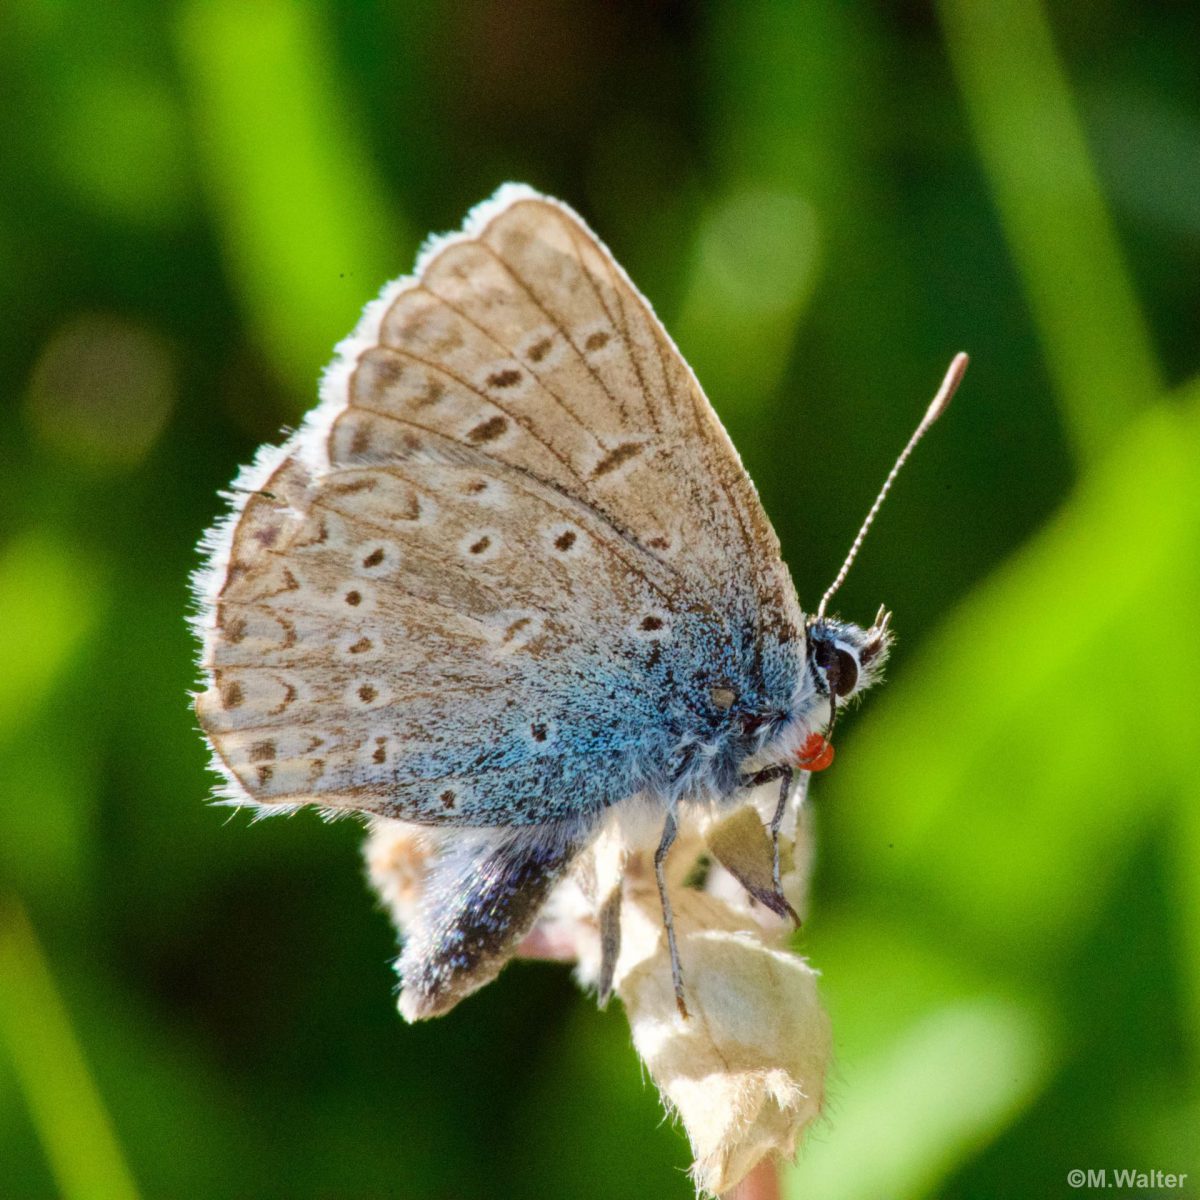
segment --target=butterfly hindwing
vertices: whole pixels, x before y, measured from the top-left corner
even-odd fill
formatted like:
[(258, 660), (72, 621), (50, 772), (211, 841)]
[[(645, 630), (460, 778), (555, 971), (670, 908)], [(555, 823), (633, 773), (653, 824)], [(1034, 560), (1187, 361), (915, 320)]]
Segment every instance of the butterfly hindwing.
[(518, 942), (532, 927), (551, 888), (564, 874), (584, 844), (589, 828), (576, 820), (501, 833), (472, 831), (445, 840), (427, 863), (420, 913), (409, 924), (399, 967), (402, 981), (401, 1011), (410, 1021), (438, 1015), (491, 980), (510, 958)]

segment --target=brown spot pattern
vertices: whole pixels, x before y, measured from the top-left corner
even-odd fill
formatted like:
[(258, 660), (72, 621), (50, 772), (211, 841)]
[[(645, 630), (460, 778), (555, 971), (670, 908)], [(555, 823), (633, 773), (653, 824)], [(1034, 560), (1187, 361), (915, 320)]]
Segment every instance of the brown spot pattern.
[(361, 604), (362, 598), (361, 593), (356, 590), (351, 590), (344, 595), (345, 602), (352, 607), (356, 607)]
[(260, 762), (273, 760), (276, 756), (276, 745), (274, 741), (268, 740), (264, 740), (253, 744), (251, 748), (249, 757), (252, 762)]
[(637, 443), (624, 443), (615, 447), (606, 454), (595, 467), (592, 474), (592, 478), (597, 478), (613, 470), (641, 452), (642, 446)]
[(485, 443), (496, 439), (506, 431), (508, 424), (507, 420), (503, 416), (495, 415), (471, 429), (467, 435), (468, 440), (476, 445)]
[(309, 537), (302, 540), (293, 539), (292, 546), (297, 549), (304, 549), (314, 546), (323, 544), (327, 541), (329, 532), (326, 520), (322, 517), (318, 520), (315, 532)]
[(557, 549), (563, 552), (568, 551), (575, 543), (577, 539), (575, 532), (570, 530), (566, 530), (559, 535), (555, 540), (554, 544)]
[(360, 654), (369, 651), (372, 647), (372, 643), (369, 638), (364, 636), (359, 639), (349, 647), (349, 653), (354, 654)]
[(375, 687), (369, 684), (363, 684), (358, 688), (357, 693), (360, 700), (364, 703), (371, 703), (376, 697), (378, 693)]
[(445, 383), (435, 378), (429, 378), (424, 393), (415, 400), (415, 406), (421, 408), (429, 407), (435, 404), (443, 398), (446, 392)]
[(367, 568), (375, 567), (382, 563), (384, 558), (384, 552), (382, 548), (377, 548), (362, 559), (362, 565)]
[(361, 492), (374, 490), (377, 484), (377, 480), (369, 476), (342, 482), (330, 482), (325, 485), (330, 494), (341, 496), (355, 494)]
[(489, 375), (486, 382), (490, 387), (501, 389), (509, 388), (520, 382), (522, 376), (520, 371), (512, 368), (506, 368)]
[(400, 380), (404, 369), (403, 364), (397, 359), (381, 354), (371, 354), (363, 364), (375, 374), (373, 382), (386, 388), (393, 386)]
[(609, 333), (602, 331), (597, 331), (588, 336), (585, 342), (585, 347), (587, 351), (592, 352), (598, 351), (608, 344), (610, 337)]
[(298, 694), (296, 688), (293, 684), (284, 682), (284, 696), (281, 702), (276, 706), (268, 711), (269, 715), (273, 716), (281, 714), (296, 699)]

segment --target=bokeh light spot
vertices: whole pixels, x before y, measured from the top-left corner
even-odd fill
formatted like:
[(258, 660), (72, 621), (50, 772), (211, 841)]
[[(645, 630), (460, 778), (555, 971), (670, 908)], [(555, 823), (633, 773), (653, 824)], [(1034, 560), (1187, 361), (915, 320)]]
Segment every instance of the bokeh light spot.
[(172, 354), (165, 340), (154, 331), (112, 314), (83, 314), (72, 319), (49, 338), (34, 367), (26, 399), (26, 419), (41, 441), (53, 452), (76, 463), (106, 471), (131, 468), (141, 461), (160, 435), (174, 405), (176, 390)]

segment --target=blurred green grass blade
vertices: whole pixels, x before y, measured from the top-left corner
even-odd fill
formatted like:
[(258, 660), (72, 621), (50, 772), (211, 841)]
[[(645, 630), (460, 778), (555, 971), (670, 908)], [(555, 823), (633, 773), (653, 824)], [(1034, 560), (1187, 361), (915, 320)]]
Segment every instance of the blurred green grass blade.
[(928, 1014), (875, 1058), (860, 1064), (856, 1086), (837, 1100), (833, 1114), (834, 1136), (809, 1138), (797, 1165), (785, 1174), (785, 1196), (798, 1200), (880, 1200), (900, 1200), (935, 1195), (948, 1174), (990, 1140), (1027, 1101), (1043, 1081), (1045, 1066), (1044, 1035), (1035, 1016), (1020, 1006), (997, 999), (985, 998), (949, 1004)]
[(818, 275), (819, 253), (817, 219), (812, 207), (792, 192), (746, 187), (709, 206), (700, 225), (689, 281), (677, 326), (680, 345), (685, 347), (693, 368), (714, 396), (737, 405), (739, 417), (746, 422), (750, 413), (761, 414), (780, 384), (800, 321)]
[[(577, 1200), (604, 1200), (619, 1196), (653, 1196), (657, 1200), (692, 1198), (695, 1193), (683, 1171), (691, 1156), (678, 1122), (663, 1117), (662, 1101), (630, 1047), (628, 1021), (617, 1005), (600, 1014), (585, 1003), (574, 1006), (566, 1022), (550, 1031), (551, 1041), (539, 1048), (538, 1068), (514, 1118), (513, 1127), (524, 1131), (496, 1176), (506, 1182), (505, 1196), (534, 1196), (546, 1190), (546, 1164), (553, 1164), (553, 1194)], [(579, 1136), (601, 1112), (606, 1127), (604, 1137)], [(622, 1154), (614, 1159), (612, 1146), (622, 1146)]]
[(1146, 324), (1124, 263), (1044, 11), (1037, 0), (939, 0), (948, 48), (1012, 253), (1021, 273), (1068, 432), (1081, 462), (1093, 459), (1107, 448), (1138, 409), (1156, 398), (1163, 384)]
[[(97, 733), (83, 744), (75, 744), (57, 705), (51, 705), (34, 724), (23, 730), (20, 737), (0, 748), (0, 879), (35, 903), (43, 899), (56, 907), (76, 901), (90, 904), (91, 867), (97, 848), (93, 836), (98, 788), (99, 763), (107, 748), (102, 734)], [(71, 743), (70, 752), (64, 752), (65, 743)]]
[[(861, 138), (854, 138), (855, 122), (860, 119), (864, 95), (870, 96), (870, 16), (853, 7), (834, 3), (808, 4), (799, 20), (796, 6), (787, 0), (724, 0), (709, 7), (709, 49), (713, 72), (713, 94), (707, 98), (713, 124), (712, 153), (727, 181), (748, 181), (805, 197), (821, 209), (859, 205)], [(849, 214), (839, 211), (833, 215), (842, 220)]]
[(138, 1194), (103, 1104), (24, 909), (15, 898), (0, 899), (0, 1037), (7, 1051), (63, 1200), (133, 1200)]
[(37, 712), (71, 655), (88, 635), (105, 604), (105, 590), (94, 565), (79, 548), (35, 530), (18, 536), (0, 550), (0, 695), (0, 742), (8, 742), (16, 730)]
[(836, 1068), (829, 1082), (831, 1110), (836, 1111), (843, 1093), (856, 1087), (857, 1065), (885, 1052), (934, 1010), (991, 994), (998, 986), (995, 973), (945, 944), (936, 931), (924, 930), (911, 921), (906, 911), (890, 902), (856, 896), (852, 905), (826, 906), (814, 920), (805, 939), (805, 950), (822, 971), (821, 993), (834, 1025)]
[[(37, 0), (13, 0), (4, 6), (0, 72), (7, 89), (7, 109), (20, 131), (5, 130), (5, 165), (13, 173), (0, 191), (5, 201), (24, 193), (20, 207), (32, 218), (39, 185), (28, 178), (30, 162), (21, 145), (27, 136), (38, 148), (33, 175), (43, 171), (69, 205), (64, 211), (76, 218), (81, 205), (92, 222), (88, 260), (113, 236), (123, 237), (131, 225), (144, 231), (177, 228), (192, 205), (192, 181), (181, 99), (169, 79), (169, 66), (155, 52), (157, 39), (127, 10), (118, 19), (111, 8), (70, 1), (48, 5)], [(60, 216), (53, 205), (37, 214), (48, 230)], [(42, 283), (19, 295), (26, 302)], [(41, 255), (32, 255), (35, 266), (47, 268)], [(48, 102), (35, 101), (40, 90)]]
[(233, 274), (275, 369), (307, 409), (319, 369), (330, 359), (333, 345), (349, 332), (362, 306), (410, 255), (407, 232), (389, 213), (382, 189), (337, 84), (321, 7), (285, 0), (262, 0), (248, 5), (235, 0), (196, 0), (184, 9), (181, 22), (182, 59), (191, 88), (200, 162)]
[[(828, 1125), (809, 1134), (787, 1194), (808, 1197), (878, 1196), (897, 1197), (927, 1194), (1001, 1129), (1036, 1102), (1063, 1054), (1058, 1030), (1043, 1018), (1041, 1004), (1015, 993), (1009, 980), (998, 984), (997, 972), (947, 947), (942, 929), (921, 930), (892, 894), (877, 904), (827, 910), (810, 925), (805, 946), (822, 971), (821, 991), (835, 1030), (835, 1066), (827, 1083)], [(976, 1069), (980, 1074), (979, 1086), (973, 1088), (964, 1075)], [(882, 1187), (874, 1171), (887, 1173)], [(991, 1070), (1002, 1063), (998, 1079)]]
[(37, 530), (22, 533), (0, 548), (0, 750), (0, 875), (27, 896), (54, 893), (60, 900), (79, 886), (88, 846), (84, 837), (95, 773), (96, 739), (86, 737), (74, 744), (75, 730), (63, 730), (52, 696), (108, 605), (108, 584), (87, 552), (64, 538)]
[(714, 78), (712, 150), (720, 191), (709, 200), (699, 222), (679, 318), (671, 324), (682, 350), (740, 445), (753, 444), (784, 377), (796, 338), (830, 253), (831, 226), (854, 226), (860, 235), (866, 218), (852, 183), (857, 170), (853, 132), (866, 89), (860, 87), (864, 40), (860, 21), (840, 5), (813, 5), (799, 22), (793, 6), (773, 0), (715, 4), (706, 22)]
[(1175, 816), (1176, 828), (1172, 843), (1173, 855), (1174, 909), (1179, 913), (1182, 948), (1179, 960), (1189, 1010), (1186, 1017), (1189, 1052), (1194, 1063), (1200, 1063), (1200, 778), (1191, 790), (1181, 792)]
[(1110, 456), (1086, 475), (1074, 499), (1027, 547), (962, 605), (869, 710), (821, 798), (836, 838), (865, 883), (908, 892), (924, 921), (960, 924), (960, 932), (1024, 973), (1047, 969), (1087, 923), (1144, 829), (1172, 796), (1193, 793), (1197, 782), (1194, 713), (1162, 679), (1200, 678), (1195, 602), (1200, 576), (1200, 413), (1153, 409), (1136, 421)]
[(178, 96), (153, 75), (106, 62), (98, 56), (69, 81), (70, 92), (55, 109), (55, 126), (50, 137), (64, 185), (104, 216), (153, 224), (176, 225), (191, 201), (185, 145), (184, 122)]
[[(1180, 785), (1176, 794), (1175, 835), (1172, 840), (1174, 893), (1173, 908), (1178, 914), (1182, 947), (1177, 959), (1189, 1009), (1186, 1019), (1193, 1068), (1200, 1066), (1200, 754), (1197, 750), (1197, 726), (1195, 706), (1177, 698), (1172, 736), (1178, 743)], [(1174, 619), (1187, 621), (1180, 629), (1193, 652), (1172, 665), (1177, 679), (1184, 680), (1193, 697), (1200, 652), (1195, 647), (1196, 598), (1200, 596), (1200, 546), (1193, 546), (1191, 554), (1181, 563), (1190, 612), (1173, 614)], [(1194, 378), (1172, 397), (1200, 423), (1200, 377)], [(1196, 1077), (1194, 1104), (1200, 1113), (1200, 1076)]]

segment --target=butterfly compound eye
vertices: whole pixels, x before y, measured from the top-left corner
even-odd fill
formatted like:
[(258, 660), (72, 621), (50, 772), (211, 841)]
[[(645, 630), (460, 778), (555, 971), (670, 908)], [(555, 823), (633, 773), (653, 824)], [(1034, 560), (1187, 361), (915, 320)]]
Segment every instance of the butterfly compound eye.
[(814, 638), (812, 643), (813, 655), (817, 665), (827, 671), (835, 666), (836, 654), (835, 648), (831, 642), (823, 638)]
[(837, 647), (834, 652), (835, 658), (835, 668), (827, 674), (832, 691), (839, 697), (849, 696), (855, 689), (858, 679), (858, 666), (853, 656)]
[(839, 647), (827, 638), (815, 638), (812, 643), (812, 652), (815, 663), (824, 673), (826, 682), (832, 695), (840, 698), (850, 695), (857, 685), (859, 674), (858, 664), (853, 655)]

